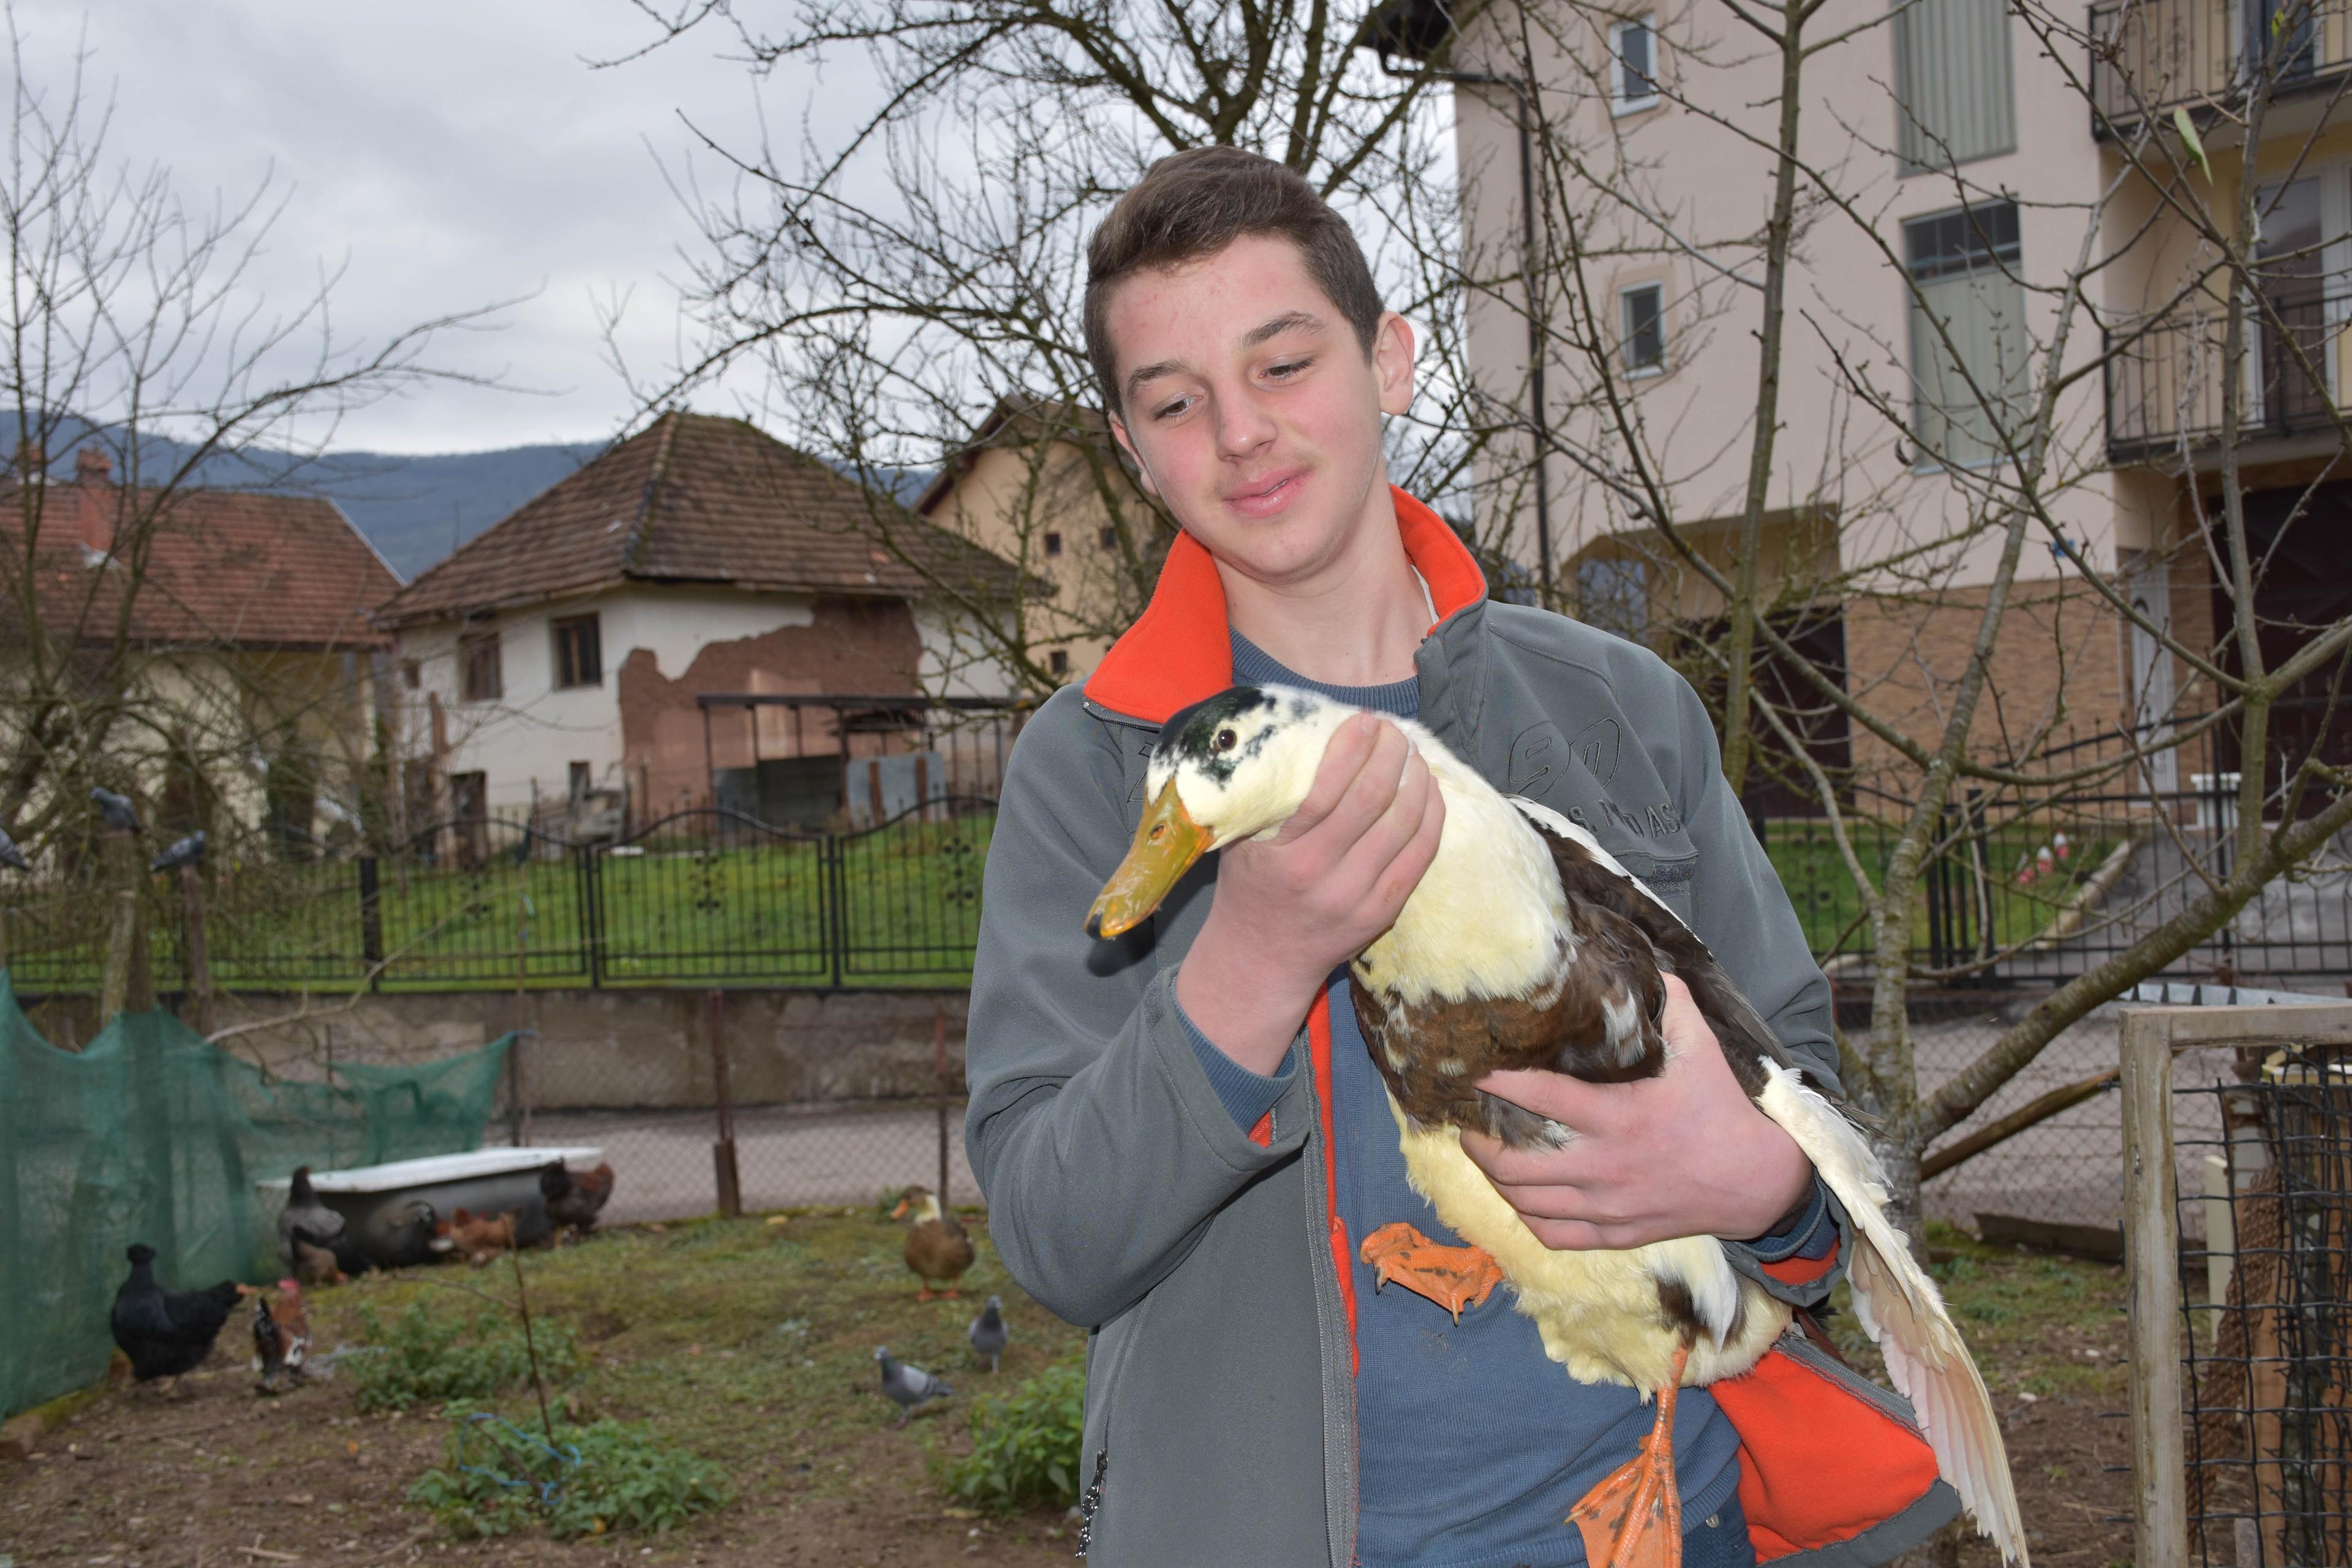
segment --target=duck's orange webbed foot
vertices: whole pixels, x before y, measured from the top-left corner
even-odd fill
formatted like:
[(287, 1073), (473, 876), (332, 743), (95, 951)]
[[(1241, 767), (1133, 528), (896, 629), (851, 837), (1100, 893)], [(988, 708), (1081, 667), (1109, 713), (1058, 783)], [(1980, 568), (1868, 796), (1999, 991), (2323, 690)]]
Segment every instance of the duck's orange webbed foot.
[(1394, 1282), (1445, 1308), (1457, 1323), (1464, 1309), (1482, 1304), (1505, 1278), (1493, 1258), (1482, 1249), (1469, 1247), (1448, 1247), (1434, 1243), (1408, 1223), (1397, 1222), (1381, 1227), (1365, 1239), (1360, 1249), (1361, 1259), (1375, 1269), (1375, 1289)]
[(1641, 1440), (1636, 1457), (1606, 1477), (1573, 1508), (1566, 1521), (1580, 1528), (1591, 1568), (1679, 1568), (1683, 1538), (1673, 1438), (1675, 1405), (1688, 1355), (1687, 1345), (1676, 1349), (1671, 1380), (1656, 1393), (1658, 1410), (1651, 1435)]

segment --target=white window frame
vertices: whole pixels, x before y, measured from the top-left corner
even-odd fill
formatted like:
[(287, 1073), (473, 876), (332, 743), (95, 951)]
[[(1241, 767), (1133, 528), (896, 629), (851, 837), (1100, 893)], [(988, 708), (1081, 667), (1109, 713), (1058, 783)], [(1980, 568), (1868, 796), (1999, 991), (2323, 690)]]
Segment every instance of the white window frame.
[[(1656, 85), (1660, 69), (1659, 38), (1654, 12), (1612, 21), (1608, 30), (1612, 115), (1618, 116), (1643, 111), (1657, 106), (1661, 98)], [(1647, 91), (1631, 96), (1625, 91), (1628, 68), (1624, 57), (1623, 39), (1628, 30), (1639, 29), (1648, 40), (1648, 68), (1643, 73), (1649, 84)]]
[[(1664, 303), (1663, 280), (1653, 279), (1623, 286), (1617, 290), (1620, 341), (1619, 345), (1620, 371), (1628, 378), (1647, 378), (1664, 374), (1669, 363), (1670, 353)], [(1633, 296), (1651, 291), (1657, 296), (1657, 316), (1658, 358), (1654, 363), (1636, 366), (1630, 360), (1633, 339), (1633, 330), (1630, 308)]]

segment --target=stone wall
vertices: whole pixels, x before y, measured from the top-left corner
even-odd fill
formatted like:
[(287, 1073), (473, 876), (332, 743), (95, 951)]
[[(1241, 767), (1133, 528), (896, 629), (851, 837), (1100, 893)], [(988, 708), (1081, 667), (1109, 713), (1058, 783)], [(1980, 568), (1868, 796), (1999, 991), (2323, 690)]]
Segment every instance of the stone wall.
[[(312, 1077), (326, 1060), (418, 1061), (473, 1048), (518, 1026), (538, 1028), (520, 1063), (530, 1103), (537, 1110), (689, 1109), (713, 1104), (712, 1059), (705, 1020), (706, 992), (666, 989), (540, 990), (521, 1003), (510, 993), (399, 994), (366, 997), (354, 1008), (233, 1037), (225, 1045), (238, 1056), (290, 1076)], [(943, 1016), (951, 1092), (961, 1094), (966, 994), (736, 990), (719, 994), (733, 1099), (740, 1106), (931, 1097), (936, 1091), (934, 1028)], [(89, 998), (32, 999), (26, 1010), (45, 1037), (64, 1046), (88, 1040), (95, 1030), (94, 1002)], [(246, 994), (216, 1005), (214, 1029), (289, 1016), (300, 1006), (294, 997)]]

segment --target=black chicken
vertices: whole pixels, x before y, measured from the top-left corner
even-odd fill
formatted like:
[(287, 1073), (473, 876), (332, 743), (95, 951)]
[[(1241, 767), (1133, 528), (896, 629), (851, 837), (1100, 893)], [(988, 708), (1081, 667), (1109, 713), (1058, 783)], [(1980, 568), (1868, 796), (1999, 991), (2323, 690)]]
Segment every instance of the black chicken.
[(145, 1383), (166, 1377), (174, 1380), (204, 1363), (227, 1318), (248, 1288), (233, 1281), (224, 1281), (202, 1291), (176, 1292), (163, 1289), (153, 1274), (154, 1250), (142, 1243), (127, 1248), (131, 1271), (115, 1297), (110, 1319), (113, 1338), (131, 1361), (136, 1381)]

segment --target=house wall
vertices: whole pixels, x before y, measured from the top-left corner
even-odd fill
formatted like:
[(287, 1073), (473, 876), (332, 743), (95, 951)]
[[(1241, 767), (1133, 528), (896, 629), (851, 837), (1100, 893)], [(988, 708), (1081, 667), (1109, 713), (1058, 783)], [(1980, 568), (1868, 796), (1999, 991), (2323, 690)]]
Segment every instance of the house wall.
[[(635, 587), (514, 611), (461, 627), (453, 621), (404, 627), (396, 636), (395, 661), (415, 660), (421, 677), (418, 689), (407, 689), (396, 674), (392, 682), (404, 757), (435, 759), (443, 776), (482, 771), (491, 808), (501, 811), (566, 795), (570, 763), (586, 761), (597, 787), (622, 788), (629, 752), (623, 671), (633, 663), (656, 679), (683, 678), (711, 647), (817, 627), (818, 605), (807, 595)], [(603, 679), (593, 686), (555, 689), (551, 620), (593, 611), (599, 616)], [(503, 692), (497, 701), (468, 703), (459, 699), (458, 635), (489, 629), (500, 637)], [(910, 637), (899, 652), (898, 669), (911, 669), (917, 654)], [(685, 701), (691, 709), (693, 690), (750, 689), (708, 682), (689, 686)], [(435, 736), (431, 710), (436, 700), (443, 716), (440, 737)], [(699, 767), (699, 720), (693, 742)]]
[[(1768, 503), (1773, 516), (1837, 519), (1825, 563), (1856, 574), (1847, 649), (1859, 679), (1900, 674), (1869, 662), (1974, 629), (1967, 609), (1927, 611), (1904, 626), (1895, 595), (1916, 592), (1920, 577), (1863, 569), (1964, 529), (1969, 496), (1942, 469), (1915, 467), (1893, 428), (1847, 387), (1851, 373), (1901, 405), (1909, 402), (1907, 289), (1898, 267), (1905, 221), (1960, 205), (1951, 175), (1899, 173), (1893, 34), (1876, 0), (1833, 0), (1809, 26), (1816, 37), (1864, 29), (1807, 61), (1802, 153), (1814, 166), (1833, 169), (1868, 226), (1817, 205), (1809, 212), (1790, 276), (1778, 441)], [(1547, 108), (1591, 165), (1636, 184), (1677, 232), (1752, 279), (1761, 275), (1754, 244), (1769, 212), (1779, 67), (1721, 8), (1658, 8), (1662, 69), (1670, 82), (1739, 128), (1738, 132), (1671, 103), (1615, 117), (1597, 78), (1604, 50), (1601, 12), (1546, 5), (1536, 68)], [(1663, 282), (1669, 356), (1664, 373), (1619, 382), (1637, 405), (1680, 521), (1714, 537), (1738, 517), (1745, 492), (1758, 372), (1758, 295), (1597, 198), (1578, 216), (1586, 256), (1630, 255), (1592, 263), (1593, 294), (1611, 310), (1622, 286)], [(2055, 205), (2094, 201), (2109, 169), (2088, 129), (2088, 110), (2021, 25), (2011, 24), (2017, 151), (1966, 163), (1960, 172), (1977, 193), (2011, 192), (2020, 200), (2028, 278), (2053, 279), (2074, 265), (2086, 219)], [(2094, 563), (2112, 567), (2119, 548), (2145, 545), (2147, 500), (2105, 472), (2102, 382), (2091, 374), (2063, 401), (2055, 521)], [(1470, 244), (1495, 272), (1514, 269), (1519, 234), (1517, 143), (1511, 96), (1459, 89), (1454, 97)], [(1578, 553), (1608, 538), (1656, 555), (1662, 547), (1615, 500), (1557, 456), (1547, 464), (1555, 548), (1568, 586)], [(1469, 324), (1474, 369), (1493, 397), (1526, 407), (1527, 328), (1516, 298), (1474, 301)], [(1619, 447), (1579, 405), (1594, 389), (1593, 369), (1561, 350), (1549, 367), (1551, 421), (1574, 443)], [(1998, 537), (1940, 545), (1906, 567), (1949, 590), (1986, 583), (1998, 563)], [(1532, 495), (1521, 492), (1481, 522), (1530, 566), (1537, 561)], [(1455, 50), (1457, 68), (1507, 69), (1495, 30), (1517, 25), (1497, 11)], [(2021, 578), (2053, 588), (2067, 571), (2036, 534), (2024, 555)], [(2028, 295), (2029, 330), (2045, 342), (2057, 319), (2051, 300)], [(2006, 679), (2017, 702), (2040, 708), (2028, 658)], [(1487, 467), (1488, 491), (1510, 496), (1504, 476), (1527, 459), (1507, 449)], [(2099, 338), (2078, 319), (2069, 364), (2094, 360)], [(1682, 615), (1706, 614), (1717, 596), (1685, 584)], [(2074, 702), (2077, 710), (2114, 711), (2105, 687)], [(2019, 627), (2003, 646), (2042, 647), (2043, 637)]]
[[(1124, 626), (1122, 605), (1135, 600), (1121, 552), (1100, 545), (1101, 530), (1113, 520), (1096, 481), (1093, 458), (1076, 443), (1061, 441), (1043, 451), (1014, 447), (992, 447), (972, 454), (947, 494), (928, 511), (929, 520), (972, 540), (1052, 586), (1050, 594), (1025, 598), (1021, 607), (1031, 647), (1041, 664), (1058, 650), (1068, 657), (1068, 679), (1084, 679)], [(1157, 526), (1157, 520), (1139, 496), (1129, 517), (1130, 526)], [(1058, 556), (1045, 553), (1045, 533), (1059, 533), (1064, 546)]]

